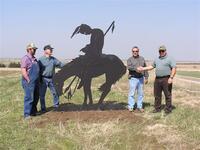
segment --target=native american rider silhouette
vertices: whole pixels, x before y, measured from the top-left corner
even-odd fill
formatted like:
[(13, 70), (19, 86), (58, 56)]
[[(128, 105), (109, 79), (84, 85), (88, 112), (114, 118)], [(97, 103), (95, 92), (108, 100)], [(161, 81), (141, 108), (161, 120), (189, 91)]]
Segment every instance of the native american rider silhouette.
[(102, 30), (100, 29), (94, 28), (96, 29), (91, 29), (91, 27), (85, 24), (81, 24), (81, 25), (77, 27), (71, 37), (71, 38), (76, 34), (81, 33), (79, 34), (89, 35), (91, 34), (90, 44), (86, 45), (85, 47), (80, 50), (81, 51), (85, 53), (87, 55), (85, 56), (95, 57), (99, 57), (102, 53), (102, 51), (104, 43), (104, 34)]
[[(71, 38), (76, 34), (91, 35), (90, 43), (80, 50), (86, 55), (81, 55), (65, 65), (61, 70), (56, 73), (53, 79), (56, 88), (59, 95), (65, 94), (68, 90), (68, 98), (71, 98), (74, 93), (75, 93), (76, 89), (79, 89), (83, 87), (84, 95), (84, 105), (88, 104), (87, 101), (89, 98), (89, 104), (93, 103), (91, 88), (91, 84), (92, 78), (105, 74), (105, 82), (98, 88), (102, 93), (98, 103), (100, 107), (103, 101), (112, 88), (110, 87), (123, 76), (126, 72), (126, 68), (121, 60), (117, 56), (110, 54), (103, 54), (102, 51), (104, 43), (104, 38), (108, 31), (112, 28), (112, 32), (114, 29), (114, 22), (109, 26), (104, 35), (103, 30), (96, 28), (92, 29), (91, 27), (85, 24), (82, 24), (76, 28), (71, 37)], [(64, 93), (63, 91), (64, 81), (73, 76), (74, 77), (70, 84), (65, 88)], [(71, 90), (71, 86), (77, 79), (75, 87), (73, 91)]]

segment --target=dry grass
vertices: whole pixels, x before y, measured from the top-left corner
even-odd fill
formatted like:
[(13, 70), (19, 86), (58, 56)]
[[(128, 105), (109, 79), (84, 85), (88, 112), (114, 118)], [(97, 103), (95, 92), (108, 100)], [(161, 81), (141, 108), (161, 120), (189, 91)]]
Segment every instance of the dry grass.
[(96, 150), (109, 149), (108, 145), (109, 145), (110, 142), (114, 142), (112, 140), (115, 134), (119, 133), (122, 129), (120, 129), (120, 126), (118, 120), (114, 121), (110, 121), (103, 123), (83, 123), (75, 122), (77, 123), (73, 125), (75, 126), (64, 126), (61, 122), (59, 125), (57, 130), (57, 134), (65, 137), (72, 140), (76, 140), (74, 142), (78, 144), (81, 148), (81, 149), (86, 150), (90, 149), (91, 150)]
[(185, 143), (183, 135), (180, 134), (182, 133), (178, 133), (174, 128), (164, 124), (157, 123), (157, 124), (150, 125), (146, 126), (145, 130), (143, 132), (144, 135), (152, 137), (153, 136), (157, 137), (158, 143), (159, 143), (163, 145), (167, 145), (167, 149), (174, 150), (186, 150), (191, 148), (188, 143)]
[[(22, 118), (23, 102), (23, 92), (20, 83), (20, 73), (9, 69), (0, 72), (1, 77), (0, 80), (0, 120), (0, 149), (48, 149), (52, 150), (79, 149), (89, 149), (93, 150), (104, 149), (110, 149), (119, 150), (123, 149), (128, 150), (134, 149), (139, 150), (159, 150), (170, 149), (175, 150), (200, 149), (200, 117), (199, 105), (200, 98), (199, 85), (192, 82), (188, 82), (181, 80), (179, 76), (175, 77), (174, 81), (173, 96), (173, 103), (176, 107), (170, 115), (165, 116), (163, 112), (156, 114), (152, 114), (153, 104), (154, 101), (153, 92), (154, 70), (150, 72), (149, 84), (145, 85), (145, 103), (148, 104), (145, 108), (145, 113), (139, 114), (132, 114), (141, 117), (141, 121), (137, 122), (121, 121), (117, 118), (101, 122), (97, 120), (92, 122), (81, 122), (78, 118), (74, 120), (69, 120), (66, 122), (52, 122), (42, 128), (38, 128), (36, 124), (41, 121), (42, 122), (48, 120), (45, 115), (36, 117), (28, 121), (24, 121)], [(127, 102), (128, 86), (127, 76), (125, 75), (122, 79), (113, 86), (112, 90), (106, 99), (108, 101)], [(98, 99), (99, 95), (97, 90), (104, 77), (102, 76), (93, 81), (93, 85), (94, 99)], [(70, 102), (78, 104), (82, 103), (83, 95), (82, 91), (77, 91), (77, 92)], [(49, 91), (47, 94), (47, 105), (49, 108), (52, 104), (52, 99)], [(67, 101), (61, 96), (61, 103), (66, 103)], [(198, 67), (194, 67), (195, 70)], [(187, 71), (187, 66), (185, 70)]]

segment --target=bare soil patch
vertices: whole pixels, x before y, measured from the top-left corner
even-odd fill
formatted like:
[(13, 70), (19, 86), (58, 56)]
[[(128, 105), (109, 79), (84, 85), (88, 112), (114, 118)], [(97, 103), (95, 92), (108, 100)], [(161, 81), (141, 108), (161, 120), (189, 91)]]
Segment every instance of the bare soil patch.
[(121, 122), (128, 122), (135, 123), (139, 122), (143, 120), (142, 117), (141, 117), (137, 115), (133, 112), (129, 112), (124, 106), (124, 105), (120, 103), (114, 104), (110, 102), (106, 102), (108, 103), (103, 106), (103, 110), (98, 109), (96, 104), (95, 104), (91, 106), (87, 106), (83, 107), (82, 105), (71, 104), (73, 103), (62, 104), (59, 108), (55, 109), (49, 108), (49, 112), (42, 114), (41, 118), (36, 124), (37, 127), (43, 127), (51, 123), (58, 123), (58, 125), (61, 121), (63, 123), (67, 123), (67, 121), (90, 122), (88, 123), (105, 122), (115, 120), (117, 120)]

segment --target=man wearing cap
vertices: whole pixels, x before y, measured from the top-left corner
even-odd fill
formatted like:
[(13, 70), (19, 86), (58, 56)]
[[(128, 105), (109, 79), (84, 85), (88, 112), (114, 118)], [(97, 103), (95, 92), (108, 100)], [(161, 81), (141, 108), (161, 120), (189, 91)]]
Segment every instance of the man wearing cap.
[(139, 48), (136, 46), (135, 45), (132, 49), (132, 57), (130, 57), (127, 61), (127, 68), (129, 71), (129, 86), (130, 86), (128, 98), (128, 107), (129, 111), (133, 111), (135, 103), (135, 92), (137, 89), (138, 99), (137, 103), (137, 107), (136, 111), (140, 112), (144, 112), (143, 105), (143, 100), (144, 96), (143, 91), (143, 87), (144, 81), (146, 85), (148, 81), (148, 76), (149, 76), (147, 71), (139, 72), (137, 71), (137, 67), (141, 66), (145, 67), (146, 65), (145, 59), (141, 56), (139, 54)]
[(153, 113), (160, 112), (161, 110), (161, 105), (162, 91), (164, 92), (166, 104), (165, 107), (165, 113), (167, 114), (171, 113), (172, 109), (172, 87), (173, 79), (176, 73), (176, 63), (174, 59), (167, 55), (166, 49), (167, 48), (163, 45), (159, 47), (159, 57), (155, 59), (151, 66), (143, 67), (138, 67), (139, 72), (140, 71), (156, 69), (155, 72), (156, 76), (154, 84), (154, 88), (155, 104), (154, 106), (155, 108), (153, 112)]
[(21, 59), (21, 63), (20, 61), (21, 66), (22, 78), (22, 86), (24, 90), (24, 118), (28, 119), (31, 116), (35, 116), (37, 111), (37, 104), (39, 97), (38, 85), (39, 71), (39, 66), (37, 61), (35, 57), (34, 56), (37, 49), (37, 48), (34, 43), (30, 43), (27, 47), (27, 54), (23, 57)]
[(54, 108), (55, 107), (56, 109), (59, 105), (59, 97), (57, 93), (53, 83), (52, 78), (55, 73), (55, 67), (59, 67), (59, 68), (63, 67), (63, 62), (62, 64), (59, 60), (52, 56), (53, 48), (52, 49), (51, 45), (48, 45), (44, 46), (44, 57), (43, 55), (40, 59), (39, 57), (40, 75), (40, 95), (41, 111), (44, 112), (46, 111), (45, 98), (46, 90), (48, 86), (50, 90), (53, 97)]

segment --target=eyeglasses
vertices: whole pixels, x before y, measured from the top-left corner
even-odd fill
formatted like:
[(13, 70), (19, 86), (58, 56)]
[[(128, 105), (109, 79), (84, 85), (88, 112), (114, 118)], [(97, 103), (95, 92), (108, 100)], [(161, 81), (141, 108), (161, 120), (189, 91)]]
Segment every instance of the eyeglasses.
[(165, 52), (165, 50), (159, 50), (159, 53), (161, 53)]
[(140, 51), (131, 51), (134, 53), (138, 53)]
[(35, 51), (38, 49), (36, 48), (30, 48)]

